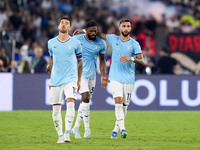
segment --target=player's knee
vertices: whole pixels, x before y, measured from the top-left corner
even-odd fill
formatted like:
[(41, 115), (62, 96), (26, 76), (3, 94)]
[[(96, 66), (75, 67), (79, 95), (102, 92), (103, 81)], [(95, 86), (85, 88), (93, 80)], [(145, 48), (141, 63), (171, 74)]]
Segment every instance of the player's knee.
[(123, 102), (122, 101), (122, 97), (118, 97), (114, 98), (115, 100), (115, 104), (122, 104)]
[(87, 97), (82, 97), (82, 102), (87, 103), (89, 103), (89, 98)]
[(89, 95), (82, 95), (82, 102), (87, 103), (89, 103), (90, 97)]
[(73, 98), (67, 98), (66, 101), (67, 103), (71, 102), (75, 103), (75, 99)]

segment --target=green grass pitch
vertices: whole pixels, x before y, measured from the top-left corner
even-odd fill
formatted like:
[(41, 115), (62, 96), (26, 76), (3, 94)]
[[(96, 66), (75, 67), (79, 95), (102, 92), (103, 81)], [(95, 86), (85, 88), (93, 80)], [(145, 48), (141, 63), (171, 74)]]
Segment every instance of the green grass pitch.
[[(191, 150), (200, 150), (200, 111), (128, 111), (128, 113), (125, 121), (126, 129), (128, 133), (127, 139), (122, 139), (118, 134), (118, 139), (110, 139), (111, 133), (115, 123), (115, 116), (114, 111), (91, 111), (90, 121), (91, 131), (91, 139), (74, 139), (73, 135), (71, 135), (71, 143), (56, 144), (58, 137), (53, 124), (51, 111), (15, 111), (11, 112), (0, 112), (0, 150), (72, 150), (110, 150), (114, 149), (119, 150)], [(83, 137), (84, 131), (83, 123), (80, 128), (81, 134)], [(66, 112), (62, 110), (62, 117), (64, 118)]]

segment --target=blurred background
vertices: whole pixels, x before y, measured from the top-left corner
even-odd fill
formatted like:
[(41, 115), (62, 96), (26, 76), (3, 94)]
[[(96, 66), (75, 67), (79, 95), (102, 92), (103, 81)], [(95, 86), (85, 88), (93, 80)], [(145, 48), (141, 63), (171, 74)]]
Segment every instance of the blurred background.
[[(47, 41), (52, 38), (58, 35), (58, 31), (57, 27), (59, 22), (59, 18), (67, 14), (72, 19), (72, 28), (70, 34), (71, 36), (75, 29), (83, 28), (88, 20), (93, 19), (97, 21), (99, 25), (99, 30), (105, 33), (119, 35), (118, 26), (120, 18), (128, 18), (132, 23), (131, 37), (138, 41), (142, 49), (146, 66), (136, 66), (136, 74), (153, 74), (200, 75), (200, 65), (199, 61), (200, 55), (200, 4), (199, 0), (108, 0), (23, 0), (0, 0), (0, 72), (25, 73), (45, 73), (45, 67), (49, 60), (49, 56), (47, 46)], [(108, 74), (111, 61), (111, 57), (110, 57), (112, 49), (109, 43), (107, 41), (108, 47), (106, 57)]]
[[(132, 95), (131, 102), (129, 108), (131, 110), (200, 110), (200, 82), (199, 78), (200, 72), (200, 0), (0, 0), (0, 100), (0, 111), (21, 110), (50, 110), (51, 106), (49, 102), (49, 98), (50, 92), (48, 88), (49, 79), (49, 75), (44, 72), (49, 59), (47, 44), (48, 40), (58, 35), (58, 26), (59, 20), (62, 16), (67, 15), (72, 19), (72, 26), (70, 36), (76, 28), (83, 28), (88, 20), (93, 19), (97, 21), (99, 25), (98, 29), (105, 33), (119, 35), (118, 27), (120, 19), (127, 18), (131, 21), (132, 25), (131, 37), (139, 42), (144, 56), (145, 66), (136, 65), (136, 76), (135, 89)], [(91, 102), (91, 110), (113, 110), (114, 104), (109, 83), (107, 89), (102, 88), (100, 82), (100, 75), (97, 74), (95, 93)], [(111, 61), (112, 46), (106, 41), (107, 45), (106, 59), (107, 73), (108, 75)], [(80, 102), (81, 97), (78, 95), (76, 103)], [(97, 58), (97, 67), (99, 62)], [(99, 73), (98, 67), (96, 72)]]

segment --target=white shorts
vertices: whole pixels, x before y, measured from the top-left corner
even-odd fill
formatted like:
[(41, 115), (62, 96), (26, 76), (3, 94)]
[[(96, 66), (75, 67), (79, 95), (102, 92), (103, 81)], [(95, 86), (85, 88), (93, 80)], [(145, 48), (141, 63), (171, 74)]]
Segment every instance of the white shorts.
[(53, 104), (62, 104), (63, 102), (64, 95), (65, 95), (65, 99), (72, 98), (76, 100), (77, 92), (77, 83), (73, 82), (68, 82), (70, 83), (66, 83), (59, 86), (53, 86), (51, 87), (50, 98), (50, 103)]
[(115, 81), (111, 80), (110, 82), (111, 86), (111, 90), (113, 97), (114, 98), (118, 97), (122, 97), (123, 103), (128, 106), (130, 102), (132, 93), (134, 89), (134, 84), (130, 84), (122, 83)]
[(85, 92), (89, 92), (90, 93), (90, 97), (91, 99), (95, 88), (96, 83), (96, 79), (89, 79), (83, 76), (81, 78), (81, 87), (79, 91), (80, 95), (81, 94)]

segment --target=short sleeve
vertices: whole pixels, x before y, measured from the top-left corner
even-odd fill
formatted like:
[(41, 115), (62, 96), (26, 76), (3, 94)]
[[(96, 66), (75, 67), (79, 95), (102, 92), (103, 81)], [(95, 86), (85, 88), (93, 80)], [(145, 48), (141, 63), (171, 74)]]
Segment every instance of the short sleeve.
[(112, 34), (108, 34), (107, 33), (106, 38), (108, 41), (108, 42), (113, 43), (111, 42), (115, 39), (116, 35)]
[(76, 54), (78, 54), (82, 53), (82, 49), (81, 44), (78, 40), (77, 43), (78, 41), (77, 47), (75, 51)]
[(103, 39), (102, 41), (102, 47), (100, 51), (101, 54), (105, 54), (106, 50), (107, 50), (107, 46), (105, 41)]
[(50, 41), (48, 41), (48, 47), (49, 55), (52, 56), (53, 54), (50, 43)]
[(134, 45), (135, 54), (142, 53), (141, 47), (140, 46), (138, 42), (137, 41)]

